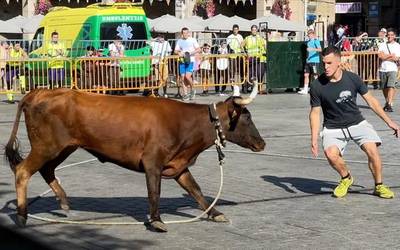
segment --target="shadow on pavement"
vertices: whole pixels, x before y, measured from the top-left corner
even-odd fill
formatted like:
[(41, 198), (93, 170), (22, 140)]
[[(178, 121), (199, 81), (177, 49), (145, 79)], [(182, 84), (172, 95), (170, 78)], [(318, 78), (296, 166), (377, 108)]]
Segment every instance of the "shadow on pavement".
[[(149, 211), (148, 206), (148, 197), (108, 197), (104, 198), (100, 197), (68, 197), (71, 211), (78, 211), (105, 214), (107, 216), (95, 216), (98, 220), (108, 218), (128, 216), (132, 217), (136, 220), (142, 222), (147, 221), (147, 215)], [(184, 193), (183, 197), (175, 198), (160, 198), (160, 214), (169, 214), (188, 218), (193, 216), (184, 212), (185, 208), (196, 208), (200, 209), (196, 201)], [(58, 201), (53, 197), (34, 198), (28, 199), (31, 201), (37, 199), (29, 205), (29, 213), (33, 214), (48, 213), (65, 220), (67, 216), (60, 209)], [(13, 218), (13, 214), (15, 214), (16, 200), (12, 200), (7, 202), (0, 212), (9, 214), (10, 218)], [(220, 205), (236, 205), (235, 202), (219, 199), (216, 205), (216, 209)], [(205, 196), (206, 199), (210, 204), (214, 198)], [(74, 220), (74, 218), (69, 218), (68, 219)], [(75, 218), (78, 220), (83, 218)]]
[[(290, 193), (297, 193), (296, 189), (297, 190), (303, 193), (312, 194), (321, 194), (332, 193), (333, 189), (339, 184), (337, 182), (325, 181), (313, 179), (297, 177), (281, 177), (266, 175), (261, 177), (264, 181), (269, 182), (281, 188)], [(357, 185), (353, 185), (352, 187), (364, 188), (363, 186)]]

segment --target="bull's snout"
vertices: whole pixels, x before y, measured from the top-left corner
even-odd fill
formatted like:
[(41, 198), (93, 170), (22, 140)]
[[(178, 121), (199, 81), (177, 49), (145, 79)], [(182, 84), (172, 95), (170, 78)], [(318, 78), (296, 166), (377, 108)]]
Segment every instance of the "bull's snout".
[(254, 152), (259, 152), (264, 150), (266, 145), (265, 141), (262, 139), (260, 140), (250, 149)]

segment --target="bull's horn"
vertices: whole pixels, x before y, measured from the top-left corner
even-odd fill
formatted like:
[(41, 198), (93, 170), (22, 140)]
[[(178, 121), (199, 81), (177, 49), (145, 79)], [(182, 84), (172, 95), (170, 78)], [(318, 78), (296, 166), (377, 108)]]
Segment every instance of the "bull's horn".
[(233, 94), (232, 96), (235, 97), (239, 97), (240, 95), (240, 91), (239, 86), (235, 85), (233, 85), (233, 91), (234, 89)]
[(249, 97), (247, 97), (243, 99), (234, 99), (234, 102), (239, 105), (247, 105), (251, 103), (254, 100), (258, 93), (258, 82), (256, 81), (254, 81), (253, 89)]

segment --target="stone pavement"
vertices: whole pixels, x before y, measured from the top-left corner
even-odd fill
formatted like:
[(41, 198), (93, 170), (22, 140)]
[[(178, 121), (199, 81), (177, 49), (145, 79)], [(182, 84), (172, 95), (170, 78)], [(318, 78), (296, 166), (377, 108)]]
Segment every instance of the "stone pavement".
[[(29, 219), (27, 227), (18, 231), (47, 243), (58, 249), (255, 249), (399, 249), (400, 215), (399, 185), (400, 173), (399, 139), (395, 139), (382, 121), (376, 117), (360, 98), (359, 103), (364, 115), (377, 129), (384, 142), (381, 148), (384, 164), (384, 181), (398, 194), (393, 200), (383, 200), (372, 195), (373, 181), (362, 152), (353, 142), (348, 146), (345, 156), (349, 163), (355, 182), (351, 192), (347, 197), (340, 199), (332, 198), (331, 193), (339, 177), (329, 166), (320, 151), (320, 159), (311, 159), (308, 119), (309, 97), (286, 93), (275, 93), (268, 95), (258, 96), (254, 103), (249, 106), (253, 119), (267, 143), (267, 149), (259, 155), (228, 143), (223, 192), (217, 206), (232, 222), (220, 224), (205, 220), (193, 223), (168, 225), (169, 233), (161, 234), (148, 231), (145, 226), (98, 226), (55, 224)], [(66, 219), (77, 220), (90, 219), (104, 221), (126, 222), (145, 221), (148, 212), (147, 195), (144, 175), (126, 170), (111, 164), (102, 164), (97, 161), (63, 169), (57, 172), (70, 200), (72, 210)], [(172, 180), (163, 180), (162, 187), (161, 212), (163, 221), (185, 219), (201, 213), (196, 203)], [(201, 155), (191, 170), (210, 201), (214, 198), (219, 186), (219, 172), (216, 152), (212, 149)], [(15, 201), (14, 177), (6, 162), (0, 161), (1, 168), (0, 183), (0, 222), (5, 226), (15, 228), (12, 218)], [(65, 215), (59, 208), (54, 196), (50, 193), (32, 204), (29, 208), (30, 213), (41, 216), (65, 219)], [(0, 144), (5, 145), (9, 137), (17, 106), (0, 102)], [(49, 188), (37, 173), (30, 181), (28, 197), (33, 198)], [(63, 165), (95, 158), (82, 150), (70, 156)], [(29, 152), (29, 146), (23, 122), (18, 133), (24, 151)], [(198, 97), (197, 102), (202, 103), (223, 100), (223, 96)], [(400, 123), (400, 105), (396, 103), (393, 117)], [(382, 103), (381, 92), (373, 91)]]

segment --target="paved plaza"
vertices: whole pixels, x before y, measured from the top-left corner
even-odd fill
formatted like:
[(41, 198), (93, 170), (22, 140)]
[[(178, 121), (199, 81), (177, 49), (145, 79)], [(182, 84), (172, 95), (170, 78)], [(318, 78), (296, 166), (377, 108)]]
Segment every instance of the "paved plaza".
[[(258, 154), (229, 143), (225, 150), (224, 183), (222, 195), (216, 207), (230, 219), (230, 223), (215, 223), (205, 219), (198, 222), (168, 225), (168, 233), (153, 233), (143, 225), (118, 225), (104, 226), (56, 224), (29, 219), (26, 229), (17, 229), (12, 221), (15, 205), (14, 176), (5, 161), (1, 161), (0, 189), (0, 222), (28, 236), (50, 244), (57, 249), (252, 249), (400, 249), (400, 243), (400, 157), (399, 150), (400, 142), (386, 126), (366, 105), (359, 97), (359, 105), (364, 115), (374, 126), (383, 140), (381, 151), (384, 164), (384, 182), (397, 193), (393, 200), (383, 200), (372, 195), (373, 181), (363, 153), (353, 142), (346, 149), (345, 157), (355, 179), (351, 192), (344, 199), (333, 198), (331, 194), (338, 180), (338, 176), (323, 157), (321, 149), (319, 158), (312, 159), (310, 151), (310, 135), (308, 117), (310, 97), (281, 92), (260, 96), (248, 107), (253, 116), (253, 120), (267, 144), (266, 150)], [(94, 160), (57, 171), (56, 175), (60, 178), (71, 204), (71, 210), (66, 218), (52, 192), (29, 205), (29, 212), (36, 215), (55, 219), (90, 220), (109, 222), (125, 222), (146, 221), (148, 211), (147, 194), (144, 175), (126, 170), (111, 164), (104, 164)], [(164, 221), (188, 219), (201, 213), (197, 205), (174, 180), (162, 180), (161, 215)], [(216, 151), (212, 148), (206, 152), (202, 153), (191, 170), (208, 199), (212, 201), (218, 190), (220, 178)], [(0, 145), (5, 145), (9, 138), (17, 106), (0, 102)], [(28, 197), (32, 199), (49, 188), (39, 174), (35, 174), (28, 185)], [(61, 165), (71, 164), (93, 159), (95, 157), (79, 149)], [(29, 141), (22, 121), (18, 134), (24, 153), (29, 152)], [(225, 98), (213, 95), (208, 97), (198, 97), (195, 101), (199, 103), (207, 103), (224, 100)], [(400, 123), (400, 105), (396, 103), (391, 117)], [(381, 91), (371, 90), (376, 97), (383, 103)], [(180, 114), (178, 110), (171, 118)]]

